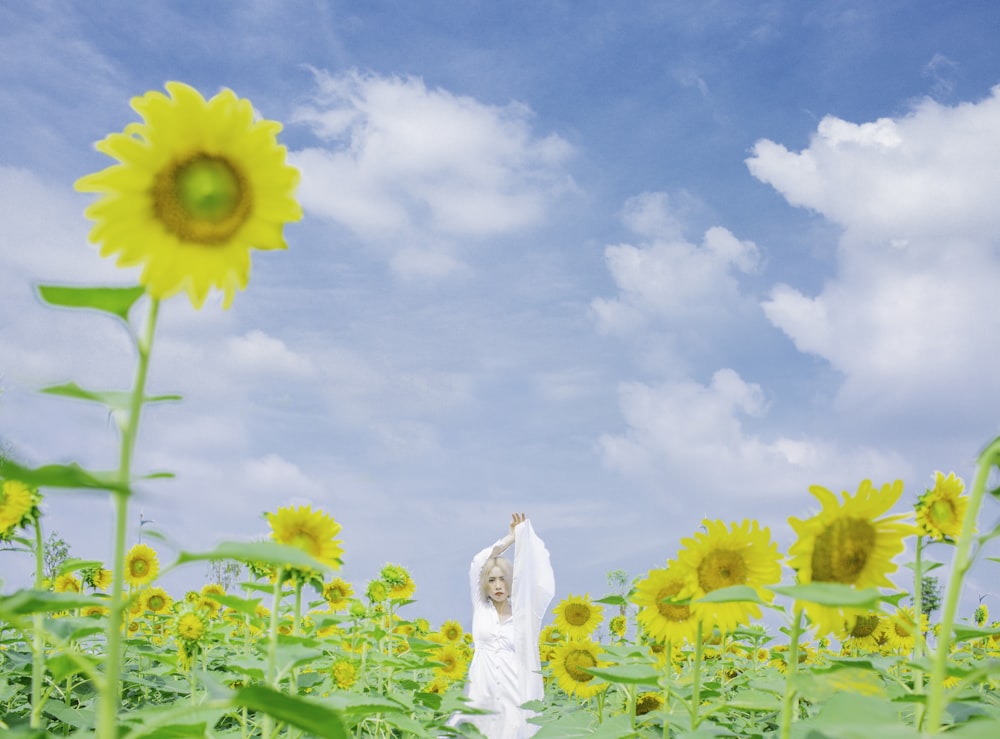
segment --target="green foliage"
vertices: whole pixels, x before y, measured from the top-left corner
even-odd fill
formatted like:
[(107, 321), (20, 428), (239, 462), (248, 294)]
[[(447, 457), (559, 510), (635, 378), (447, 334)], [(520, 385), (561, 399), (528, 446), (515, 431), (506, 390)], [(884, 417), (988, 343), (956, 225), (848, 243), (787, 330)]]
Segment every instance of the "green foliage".
[(48, 580), (53, 581), (62, 571), (62, 565), (70, 558), (70, 546), (54, 529), (46, 539), (43, 545), (43, 573)]

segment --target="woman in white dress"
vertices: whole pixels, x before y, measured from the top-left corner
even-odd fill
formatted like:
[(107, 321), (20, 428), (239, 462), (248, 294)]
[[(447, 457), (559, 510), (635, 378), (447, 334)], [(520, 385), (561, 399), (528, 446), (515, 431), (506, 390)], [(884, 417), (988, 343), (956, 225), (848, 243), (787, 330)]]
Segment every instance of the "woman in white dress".
[[(544, 694), (538, 641), (542, 620), (555, 591), (553, 574), (548, 551), (522, 512), (512, 515), (508, 535), (478, 553), (472, 560), (469, 576), (473, 608), (473, 628), (474, 653), (466, 685), (466, 695), (473, 707), (491, 712), (485, 715), (456, 717), (455, 722), (471, 722), (489, 739), (520, 739), (533, 736), (539, 727), (527, 721), (534, 713), (520, 707), (525, 702), (543, 699)], [(501, 555), (513, 544), (515, 548), (513, 565)]]

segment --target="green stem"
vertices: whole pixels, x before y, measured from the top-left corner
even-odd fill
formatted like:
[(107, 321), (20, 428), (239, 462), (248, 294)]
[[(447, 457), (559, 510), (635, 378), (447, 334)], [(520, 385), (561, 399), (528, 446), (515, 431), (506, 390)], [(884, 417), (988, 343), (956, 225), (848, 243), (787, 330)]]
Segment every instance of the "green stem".
[(663, 739), (670, 739), (670, 724), (668, 718), (670, 711), (670, 706), (672, 675), (672, 642), (668, 639), (665, 644), (666, 654), (666, 661), (664, 671), (664, 684), (663, 689), (664, 693), (663, 710)]
[(98, 697), (97, 718), (97, 739), (116, 739), (121, 677), (124, 570), (129, 491), (133, 453), (145, 394), (145, 388), (159, 308), (159, 300), (151, 298), (144, 331), (136, 340), (138, 360), (128, 415), (121, 424), (121, 437), (119, 467), (116, 479), (120, 487), (112, 492), (115, 515), (113, 568), (113, 576), (106, 643), (105, 668), (105, 683)]
[[(922, 562), (923, 536), (918, 534), (915, 547), (914, 578), (914, 657), (919, 660), (926, 654), (926, 647), (921, 626), (922, 622), (922, 609), (923, 573)], [(924, 686), (924, 671), (914, 666), (912, 670), (914, 693), (918, 695), (923, 694)], [(923, 716), (926, 706), (922, 703), (916, 703), (915, 708), (915, 725), (920, 726), (923, 720)]]
[[(268, 686), (277, 688), (277, 641), (280, 603), (282, 594), (282, 585), (284, 574), (284, 568), (279, 568), (276, 573), (273, 593), (272, 608), (269, 630), (267, 673), (266, 678)], [(273, 721), (269, 713), (265, 713), (262, 729), (262, 739), (270, 739), (273, 732)]]
[[(31, 700), (32, 707), (30, 721), (30, 728), (35, 729), (41, 729), (42, 691), (45, 669), (45, 662), (43, 628), (43, 615), (39, 613), (32, 614), (33, 630)], [(35, 589), (41, 590), (43, 586), (44, 572), (43, 566), (44, 556), (44, 547), (40, 521), (36, 517), (34, 521), (35, 537)]]
[(989, 444), (980, 456), (976, 473), (960, 535), (956, 544), (944, 607), (938, 641), (932, 667), (928, 700), (925, 731), (929, 734), (939, 733), (944, 709), (944, 683), (954, 623), (964, 577), (972, 563), (971, 549), (975, 534), (975, 528), (990, 472), (1000, 458), (1000, 436)]
[(794, 686), (794, 680), (798, 665), (798, 652), (802, 621), (802, 607), (796, 604), (794, 612), (790, 641), (789, 656), (786, 672), (786, 684), (782, 710), (781, 731), (780, 735), (781, 739), (789, 739), (792, 721), (797, 710), (796, 692)]
[(696, 730), (698, 725), (698, 716), (701, 700), (701, 673), (703, 657), (703, 626), (701, 621), (698, 621), (697, 627), (695, 649), (695, 658), (691, 704), (689, 708), (691, 721), (691, 731)]

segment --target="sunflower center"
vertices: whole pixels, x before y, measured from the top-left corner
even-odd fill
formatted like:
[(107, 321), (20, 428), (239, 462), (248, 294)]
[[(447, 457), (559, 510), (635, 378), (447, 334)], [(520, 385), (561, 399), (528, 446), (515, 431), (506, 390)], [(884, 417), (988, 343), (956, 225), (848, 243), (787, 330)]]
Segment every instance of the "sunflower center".
[(586, 605), (579, 603), (571, 603), (566, 606), (564, 613), (566, 622), (574, 626), (581, 626), (587, 623), (590, 618), (590, 610)]
[(153, 185), (153, 206), (155, 213), (166, 229), (184, 241), (213, 245), (224, 243), (231, 238), (247, 219), (252, 207), (251, 192), (242, 174), (228, 159), (203, 153), (198, 153), (190, 157), (171, 163), (155, 177)]
[(738, 552), (725, 550), (716, 550), (709, 553), (700, 563), (697, 569), (700, 587), (707, 593), (711, 592), (720, 588), (743, 584), (747, 581), (747, 572), (746, 563), (742, 555)]
[(690, 608), (686, 605), (675, 605), (664, 601), (672, 598), (677, 595), (681, 588), (681, 583), (676, 583), (663, 588), (657, 593), (656, 599), (658, 612), (662, 616), (667, 620), (681, 622), (687, 621), (690, 617)]
[(150, 568), (149, 563), (143, 559), (134, 559), (130, 565), (130, 570), (133, 577), (141, 577), (147, 574)]
[(857, 638), (862, 638), (870, 636), (877, 630), (880, 622), (879, 616), (875, 615), (862, 615), (857, 618), (854, 626), (851, 631), (851, 636)]
[(148, 606), (152, 611), (156, 612), (160, 610), (164, 607), (165, 603), (163, 597), (158, 595), (151, 596), (148, 601)]
[(289, 539), (287, 543), (290, 545), (314, 554), (318, 552), (319, 546), (315, 538), (309, 532), (301, 531), (296, 531)]
[(591, 668), (596, 667), (596, 660), (592, 654), (585, 650), (575, 650), (566, 655), (564, 662), (564, 666), (568, 674), (572, 677), (574, 681), (581, 683), (588, 682), (595, 677), (590, 673), (586, 672), (584, 668)]
[(956, 518), (954, 508), (950, 501), (944, 500), (937, 500), (931, 506), (929, 518), (939, 526), (952, 524)]
[(860, 518), (842, 518), (831, 523), (817, 536), (812, 557), (813, 580), (819, 582), (834, 582), (853, 584), (863, 571), (875, 547), (876, 541), (876, 531), (868, 520)]

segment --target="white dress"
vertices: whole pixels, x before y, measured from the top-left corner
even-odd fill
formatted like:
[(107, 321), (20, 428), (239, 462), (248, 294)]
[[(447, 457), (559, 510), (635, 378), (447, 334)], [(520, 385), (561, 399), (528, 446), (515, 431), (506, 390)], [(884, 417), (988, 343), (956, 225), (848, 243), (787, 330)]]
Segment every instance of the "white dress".
[(470, 665), (465, 694), (474, 707), (493, 712), (488, 715), (455, 717), (454, 722), (470, 722), (490, 739), (520, 739), (533, 736), (539, 727), (527, 721), (534, 713), (519, 707), (525, 702), (542, 699), (544, 695), (540, 664), (538, 639), (542, 620), (554, 594), (554, 578), (548, 550), (533, 530), (530, 521), (524, 521), (515, 527), (515, 551), (511, 597), (511, 617), (502, 623), (493, 602), (484, 595), (480, 586), (482, 569), (496, 544), (481, 550), (472, 561), (469, 575), (473, 608), (473, 627), (474, 655)]

